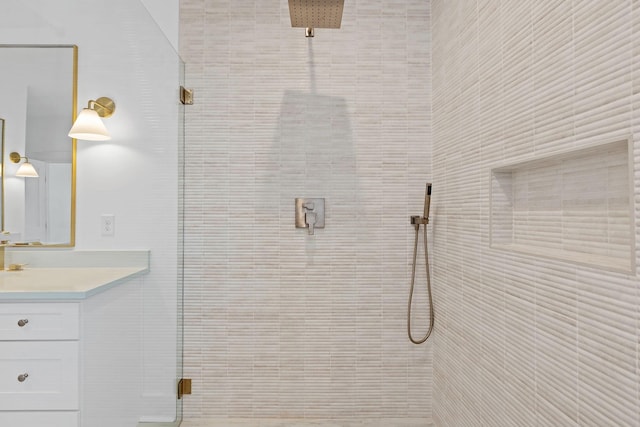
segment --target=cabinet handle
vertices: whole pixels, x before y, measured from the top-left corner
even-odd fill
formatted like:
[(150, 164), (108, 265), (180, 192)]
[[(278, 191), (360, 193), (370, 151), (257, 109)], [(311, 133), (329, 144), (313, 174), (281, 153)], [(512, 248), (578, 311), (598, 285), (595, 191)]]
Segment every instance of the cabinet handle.
[(18, 321), (18, 326), (20, 327), (24, 327), (29, 321), (28, 319), (22, 319)]
[(25, 373), (18, 376), (18, 381), (20, 382), (24, 382), (28, 377), (29, 376), (28, 373)]

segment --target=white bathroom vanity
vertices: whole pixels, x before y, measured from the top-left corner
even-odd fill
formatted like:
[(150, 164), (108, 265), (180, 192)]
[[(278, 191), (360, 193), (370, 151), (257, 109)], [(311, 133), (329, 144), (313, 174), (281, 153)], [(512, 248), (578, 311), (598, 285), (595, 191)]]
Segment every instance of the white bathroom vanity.
[(141, 393), (142, 327), (141, 299), (144, 276), (148, 270), (148, 252), (141, 265), (89, 267), (40, 267), (29, 264), (21, 271), (0, 271), (0, 425), (28, 427), (87, 427), (136, 425), (139, 418), (139, 401)]

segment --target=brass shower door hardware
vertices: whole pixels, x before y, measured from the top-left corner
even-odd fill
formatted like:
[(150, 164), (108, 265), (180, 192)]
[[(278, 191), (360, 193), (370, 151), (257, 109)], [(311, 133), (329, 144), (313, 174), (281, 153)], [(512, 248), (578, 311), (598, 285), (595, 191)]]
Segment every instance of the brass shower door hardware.
[[(177, 388), (177, 398), (181, 400), (183, 396), (192, 394), (192, 380), (188, 378), (182, 378), (178, 381)], [(180, 102), (184, 105), (193, 105), (193, 90), (185, 88), (184, 86), (180, 86)]]
[(178, 399), (180, 399), (185, 395), (190, 395), (192, 392), (191, 383), (192, 385), (192, 379), (182, 378), (178, 381), (177, 394)]
[(193, 91), (192, 89), (188, 89), (183, 86), (180, 86), (180, 102), (184, 105), (193, 105)]

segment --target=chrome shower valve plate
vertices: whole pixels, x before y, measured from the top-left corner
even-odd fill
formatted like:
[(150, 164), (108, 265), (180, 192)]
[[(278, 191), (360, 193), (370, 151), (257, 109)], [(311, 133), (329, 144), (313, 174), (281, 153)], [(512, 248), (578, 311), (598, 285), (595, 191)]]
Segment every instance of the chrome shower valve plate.
[(295, 224), (296, 228), (308, 228), (308, 224), (306, 220), (306, 216), (307, 212), (311, 212), (315, 214), (315, 221), (314, 228), (325, 228), (325, 198), (295, 198)]

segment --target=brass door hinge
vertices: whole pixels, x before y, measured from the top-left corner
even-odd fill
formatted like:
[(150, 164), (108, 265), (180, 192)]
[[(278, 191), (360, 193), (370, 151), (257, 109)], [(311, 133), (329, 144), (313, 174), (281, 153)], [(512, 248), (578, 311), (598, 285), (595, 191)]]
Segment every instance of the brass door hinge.
[(192, 380), (190, 379), (183, 378), (179, 380), (178, 385), (178, 392), (177, 390), (178, 399), (180, 399), (185, 395), (190, 395), (191, 393), (191, 386)]
[(184, 86), (180, 86), (180, 100), (182, 104), (187, 105), (192, 105), (193, 103), (193, 90), (185, 88)]

